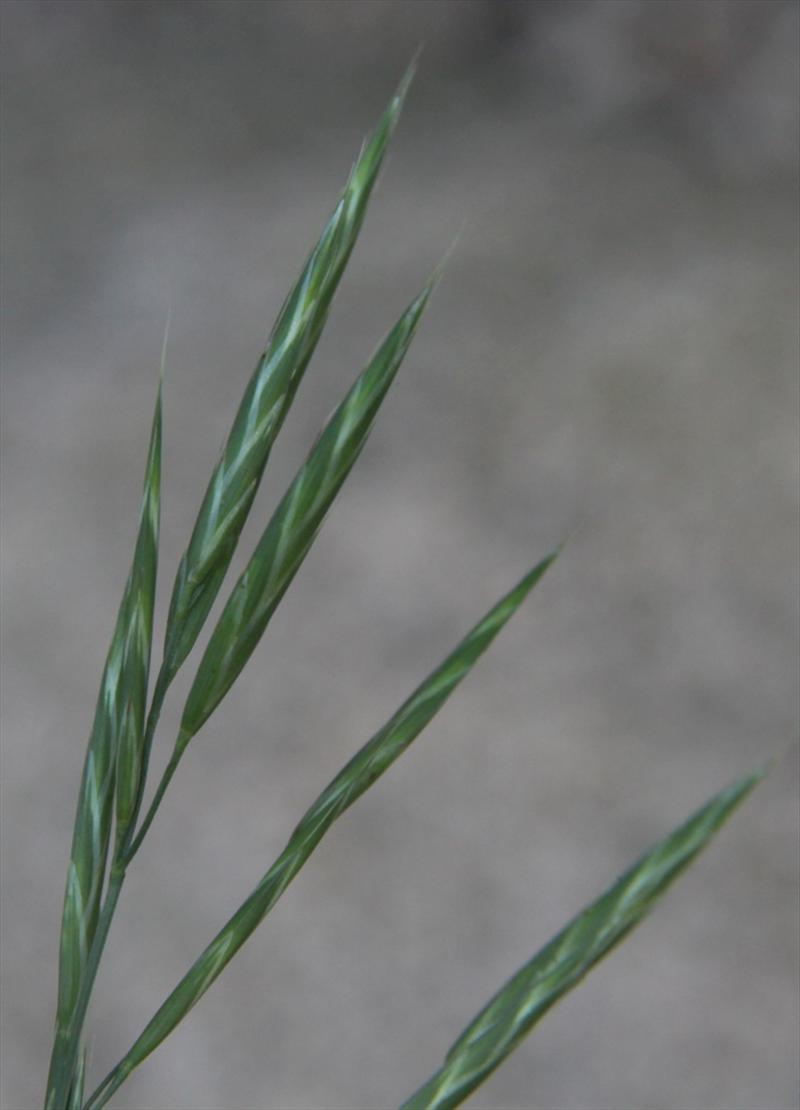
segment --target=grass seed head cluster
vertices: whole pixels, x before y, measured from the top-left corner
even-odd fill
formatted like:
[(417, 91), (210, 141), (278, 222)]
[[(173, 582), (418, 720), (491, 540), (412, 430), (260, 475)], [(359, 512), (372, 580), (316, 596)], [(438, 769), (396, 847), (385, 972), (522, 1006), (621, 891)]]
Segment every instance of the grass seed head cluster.
[[(327, 786), (298, 823), (282, 853), (172, 991), (134, 1043), (91, 1094), (86, 1095), (86, 1017), (97, 971), (124, 881), (188, 745), (235, 683), (312, 545), (330, 507), (363, 448), (382, 403), (412, 343), (436, 281), (435, 273), (403, 312), (335, 410), (270, 519), (213, 627), (187, 697), (169, 761), (146, 812), (142, 814), (151, 751), (167, 691), (196, 643), (224, 581), (276, 439), (316, 347), (352, 251), (413, 74), (412, 65), (359, 156), (333, 212), (285, 302), (243, 396), (175, 576), (164, 634), (164, 650), (148, 701), (159, 541), (162, 419), (161, 384), (156, 399), (135, 550), (104, 669), (80, 787), (63, 909), (55, 1034), (45, 1101), (46, 1110), (100, 1110), (138, 1065), (163, 1042), (216, 979), (281, 896), (336, 819), (372, 786), (424, 729), (557, 558), (560, 548), (539, 561), (473, 628)], [(430, 1110), (456, 1106), (474, 1091), (522, 1040), (544, 1013), (640, 922), (667, 887), (694, 858), (761, 777), (757, 771), (722, 791), (656, 846), (531, 959), (496, 994), (452, 1045), (442, 1066), (403, 1104), (404, 1110)]]

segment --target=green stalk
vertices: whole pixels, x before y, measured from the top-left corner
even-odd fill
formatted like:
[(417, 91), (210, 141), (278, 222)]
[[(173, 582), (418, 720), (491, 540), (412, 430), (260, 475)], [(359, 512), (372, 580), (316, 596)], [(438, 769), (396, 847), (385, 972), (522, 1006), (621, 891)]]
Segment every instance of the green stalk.
[(149, 808), (133, 841), (124, 850), (120, 855), (120, 865), (126, 868), (138, 851), (162, 801), (167, 788), (178, 766), (182, 753), (181, 749), (175, 748), (173, 752), (163, 774)]

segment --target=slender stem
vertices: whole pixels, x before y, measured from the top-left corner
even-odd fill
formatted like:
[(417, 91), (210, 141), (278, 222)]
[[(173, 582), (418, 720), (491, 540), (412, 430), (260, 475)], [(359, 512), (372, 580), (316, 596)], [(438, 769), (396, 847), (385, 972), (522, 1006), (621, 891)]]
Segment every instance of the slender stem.
[(166, 767), (146, 815), (141, 824), (138, 832), (132, 842), (125, 847), (120, 855), (120, 863), (126, 868), (139, 848), (147, 832), (178, 765), (182, 754), (182, 748), (176, 746)]
[(68, 1027), (58, 1033), (54, 1046), (45, 1107), (59, 1110), (67, 1105), (85, 1017), (92, 990), (112, 919), (125, 877), (124, 869), (112, 869), (107, 890), (86, 964), (74, 1010)]
[(127, 1077), (128, 1073), (121, 1070), (118, 1064), (103, 1080), (84, 1104), (82, 1110), (101, 1110), (108, 1102)]

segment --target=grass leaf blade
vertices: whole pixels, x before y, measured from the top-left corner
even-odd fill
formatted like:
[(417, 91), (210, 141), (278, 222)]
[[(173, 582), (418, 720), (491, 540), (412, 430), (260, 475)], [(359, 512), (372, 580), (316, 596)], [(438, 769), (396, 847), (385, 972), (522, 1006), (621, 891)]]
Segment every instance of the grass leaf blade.
[(257, 490), (272, 447), (321, 334), (335, 292), (361, 228), (366, 209), (413, 74), (411, 66), (371, 137), (365, 142), (338, 203), (279, 314), (265, 350), (249, 382), (222, 453), (209, 484), (187, 549), (179, 562), (168, 615), (164, 660), (164, 681), (167, 686), (193, 646), (222, 583)]
[(447, 1110), (458, 1105), (487, 1078), (518, 1045), (550, 1007), (569, 991), (647, 915), (657, 900), (706, 845), (763, 776), (762, 771), (744, 777), (719, 793), (674, 831), (648, 852), (597, 900), (591, 904), (513, 976), (463, 1032), (450, 1049), (441, 1068), (404, 1104), (400, 1110)]
[(400, 318), (328, 421), (308, 457), (274, 513), (249, 562), (233, 590), (208, 643), (186, 702), (177, 747), (182, 750), (223, 698), (250, 657), (275, 610), (309, 550), (327, 512), (362, 449), (379, 408), (410, 345), (433, 286), (433, 277)]
[[(109, 846), (115, 788), (119, 816), (124, 819), (127, 801), (135, 784), (147, 693), (156, 575), (160, 507), (161, 391), (159, 387), (151, 433), (135, 551), (103, 673), (80, 788), (67, 881), (61, 931), (56, 1030), (48, 1089), (48, 1106), (63, 1103), (71, 1080), (72, 1055), (76, 1033), (77, 1005), (100, 910)], [(123, 781), (117, 785), (118, 773)]]
[(450, 696), (557, 557), (560, 548), (537, 564), (511, 591), (502, 598), (330, 783), (298, 824), (287, 846), (253, 892), (217, 935), (161, 1007), (131, 1049), (107, 1077), (87, 1103), (86, 1110), (100, 1110), (128, 1075), (165, 1039), (202, 996), (279, 899), (334, 821), (362, 795), (411, 744)]

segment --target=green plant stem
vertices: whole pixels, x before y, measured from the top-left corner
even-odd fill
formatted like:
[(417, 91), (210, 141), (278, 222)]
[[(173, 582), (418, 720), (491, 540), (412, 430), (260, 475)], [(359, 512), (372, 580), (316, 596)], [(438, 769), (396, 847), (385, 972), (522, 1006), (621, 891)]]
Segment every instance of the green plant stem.
[(106, 895), (98, 920), (97, 927), (88, 958), (85, 972), (70, 1025), (57, 1033), (53, 1049), (46, 1102), (46, 1110), (59, 1110), (67, 1104), (87, 1009), (102, 954), (125, 876), (125, 870), (112, 868)]
[(128, 1072), (122, 1073), (116, 1068), (110, 1072), (96, 1089), (84, 1105), (83, 1110), (102, 1110), (107, 1104), (127, 1077)]
[[(166, 693), (172, 679), (172, 675), (165, 659), (161, 665), (156, 682), (146, 724), (142, 747), (140, 770), (136, 799), (129, 824), (121, 843), (115, 847), (114, 864), (123, 863), (125, 867), (134, 854), (130, 849), (130, 844), (133, 839), (137, 820), (142, 806), (153, 740)], [(142, 838), (141, 834), (136, 837), (137, 849)]]
[(151, 824), (168, 786), (180, 761), (182, 749), (176, 746), (162, 776), (155, 794), (148, 810), (135, 837), (122, 853), (120, 859), (121, 864), (126, 867), (136, 854)]

